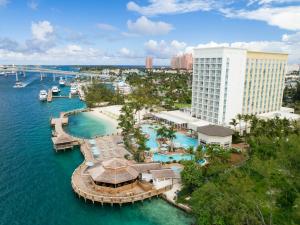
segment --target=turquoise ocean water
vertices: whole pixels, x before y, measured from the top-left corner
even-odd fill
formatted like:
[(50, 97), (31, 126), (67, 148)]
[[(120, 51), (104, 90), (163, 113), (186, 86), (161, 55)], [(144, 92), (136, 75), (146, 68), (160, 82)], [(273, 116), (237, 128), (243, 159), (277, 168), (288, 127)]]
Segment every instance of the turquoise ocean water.
[[(84, 103), (77, 99), (57, 99), (48, 104), (39, 102), (38, 95), (40, 89), (46, 89), (53, 85), (51, 76), (42, 82), (36, 79), (24, 89), (13, 89), (14, 77), (0, 77), (0, 197), (0, 224), (23, 225), (35, 224), (42, 225), (82, 225), (86, 224), (101, 225), (117, 225), (121, 224), (136, 225), (174, 225), (189, 224), (193, 221), (188, 215), (159, 199), (154, 199), (140, 203), (119, 207), (104, 206), (87, 203), (76, 197), (72, 190), (70, 182), (71, 175), (74, 170), (82, 161), (82, 157), (78, 149), (61, 153), (55, 153), (52, 148), (49, 120), (50, 116), (58, 116), (60, 112), (85, 107)], [(103, 128), (100, 121), (90, 123), (90, 118), (84, 119), (73, 118), (68, 128), (72, 133), (85, 136), (93, 135), (99, 132), (106, 132)], [(92, 125), (101, 127), (93, 130), (87, 134), (86, 127)], [(64, 88), (61, 93), (67, 93), (69, 88)], [(28, 73), (27, 76), (35, 76)]]

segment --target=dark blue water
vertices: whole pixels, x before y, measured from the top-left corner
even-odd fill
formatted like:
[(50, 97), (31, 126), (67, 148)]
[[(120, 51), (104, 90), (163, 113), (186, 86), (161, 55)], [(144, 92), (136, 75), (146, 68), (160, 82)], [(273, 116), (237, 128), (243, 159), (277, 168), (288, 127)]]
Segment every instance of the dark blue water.
[[(192, 219), (184, 213), (166, 203), (160, 199), (155, 199), (132, 205), (117, 207), (95, 205), (87, 203), (76, 197), (72, 190), (70, 183), (71, 174), (82, 161), (82, 157), (78, 149), (62, 153), (55, 153), (52, 148), (49, 120), (50, 116), (58, 116), (60, 112), (85, 107), (84, 103), (77, 99), (57, 99), (50, 103), (41, 103), (38, 99), (39, 89), (46, 89), (53, 85), (51, 76), (42, 82), (37, 79), (23, 89), (13, 89), (14, 77), (0, 77), (0, 198), (0, 224), (25, 225), (33, 224), (50, 225), (62, 224), (67, 225), (82, 225), (86, 224), (101, 225), (112, 225), (123, 224), (136, 225), (140, 224), (147, 225), (156, 225), (161, 224), (165, 225), (190, 224)], [(62, 93), (68, 93), (68, 88), (63, 88)]]

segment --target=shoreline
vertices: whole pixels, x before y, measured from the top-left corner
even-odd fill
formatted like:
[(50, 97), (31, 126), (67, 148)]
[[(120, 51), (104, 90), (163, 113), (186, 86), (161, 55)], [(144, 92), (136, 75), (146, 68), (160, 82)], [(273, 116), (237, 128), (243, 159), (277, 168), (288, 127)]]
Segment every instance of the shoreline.
[(102, 120), (104, 120), (112, 125), (114, 130), (118, 133), (121, 132), (121, 129), (118, 129), (118, 121), (100, 112), (101, 108), (102, 107), (98, 107), (96, 108), (92, 108), (88, 111), (86, 112), (90, 115)]

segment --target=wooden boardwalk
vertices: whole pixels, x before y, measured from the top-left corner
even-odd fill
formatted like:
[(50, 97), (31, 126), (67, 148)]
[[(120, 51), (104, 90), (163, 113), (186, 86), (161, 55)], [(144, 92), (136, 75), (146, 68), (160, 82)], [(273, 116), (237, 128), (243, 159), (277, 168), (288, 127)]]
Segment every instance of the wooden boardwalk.
[(62, 113), (59, 118), (51, 118), (51, 120), (50, 122), (52, 127), (54, 127), (54, 129), (52, 133), (52, 140), (54, 148), (56, 151), (68, 149), (80, 145), (80, 144), (83, 140), (83, 139), (75, 137), (72, 136), (64, 131), (63, 126), (68, 124), (68, 118), (67, 116), (66, 118), (64, 113)]
[(50, 90), (49, 88), (47, 98), (47, 102), (52, 102), (52, 96), (53, 98), (52, 92), (51, 88)]

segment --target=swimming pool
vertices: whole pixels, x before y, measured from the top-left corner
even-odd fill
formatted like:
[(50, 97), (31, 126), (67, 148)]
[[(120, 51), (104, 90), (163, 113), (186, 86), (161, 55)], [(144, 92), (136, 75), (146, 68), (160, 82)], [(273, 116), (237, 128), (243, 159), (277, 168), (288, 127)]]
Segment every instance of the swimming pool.
[[(175, 133), (176, 137), (173, 141), (175, 147), (182, 147), (187, 149), (189, 146), (196, 147), (198, 146), (198, 140), (194, 138), (189, 137), (181, 133), (177, 132)], [(157, 136), (156, 128), (152, 125), (147, 125), (149, 124), (145, 125), (142, 125), (142, 131), (150, 136), (149, 137), (149, 138), (146, 144), (148, 145), (146, 146), (152, 150), (157, 150), (157, 149), (159, 146), (156, 140)]]
[(178, 162), (178, 161), (185, 160), (191, 160), (193, 159), (193, 155), (187, 154), (177, 154), (167, 155), (158, 153), (154, 153), (152, 159), (155, 162), (170, 162), (174, 161), (174, 160)]

